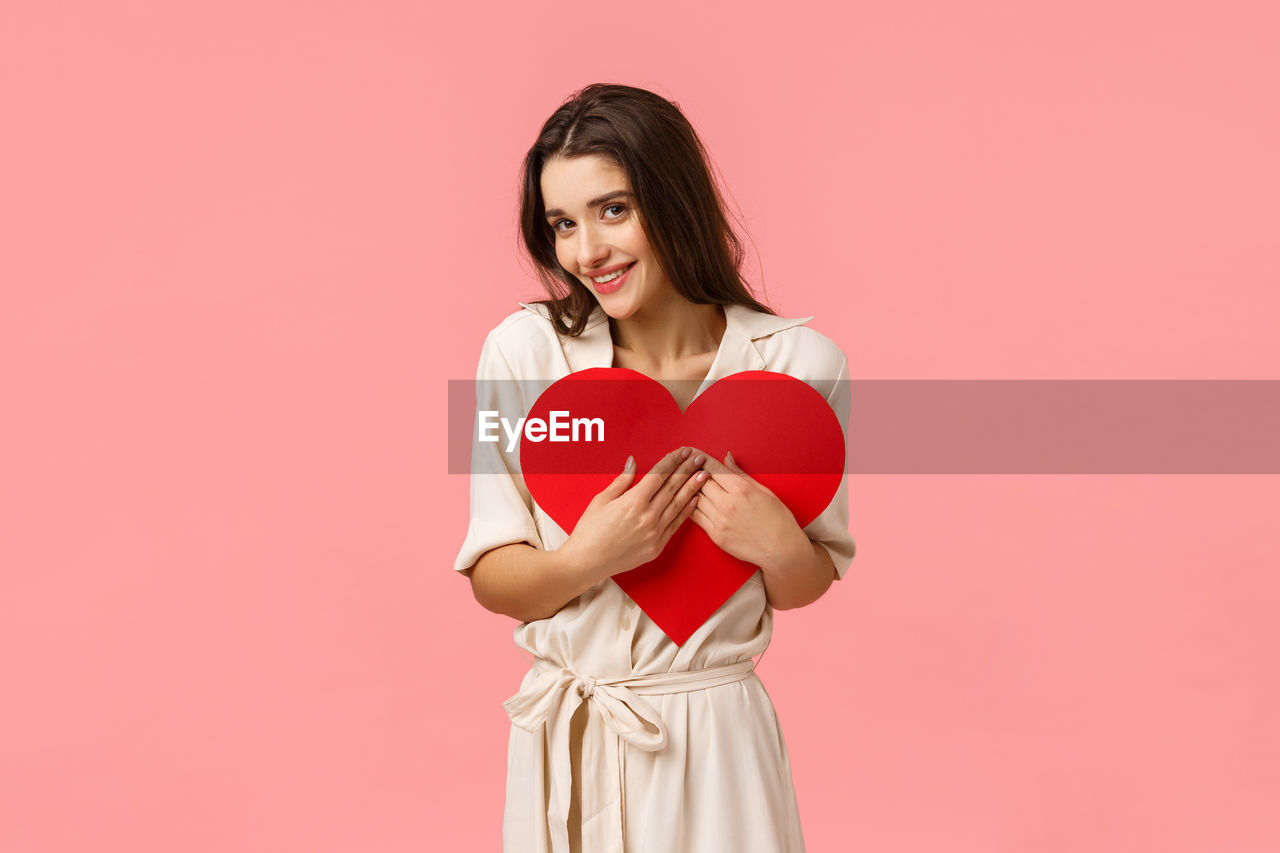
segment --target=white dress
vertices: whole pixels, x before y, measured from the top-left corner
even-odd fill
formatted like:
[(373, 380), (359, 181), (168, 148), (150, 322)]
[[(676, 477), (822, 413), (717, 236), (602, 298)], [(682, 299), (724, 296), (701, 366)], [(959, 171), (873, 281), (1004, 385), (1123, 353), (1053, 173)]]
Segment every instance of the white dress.
[[(532, 655), (535, 663), (505, 706), (511, 716), (503, 837), (505, 853), (704, 853), (789, 853), (804, 849), (788, 754), (773, 705), (752, 665), (770, 642), (773, 616), (759, 570), (681, 646), (670, 640), (611, 579), (594, 586), (549, 618), (521, 624), (514, 631), (515, 644)], [(543, 388), (570, 372), (613, 364), (613, 345), (606, 316), (597, 305), (583, 333), (575, 338), (558, 336), (543, 305), (524, 303), (486, 338), (478, 366), (477, 408), (525, 414)], [(772, 370), (804, 380), (825, 396), (847, 431), (850, 402), (847, 361), (838, 346), (797, 319), (780, 318), (739, 306), (725, 306), (726, 330), (699, 394), (719, 378), (745, 370)], [(518, 469), (518, 451), (506, 454), (503, 442), (474, 442), (470, 524), (454, 570), (468, 571), (485, 551), (520, 541), (545, 550), (559, 548), (568, 534), (533, 502)], [(804, 530), (829, 552), (839, 577), (845, 575), (856, 547), (848, 531), (848, 484), (843, 480), (829, 507)]]

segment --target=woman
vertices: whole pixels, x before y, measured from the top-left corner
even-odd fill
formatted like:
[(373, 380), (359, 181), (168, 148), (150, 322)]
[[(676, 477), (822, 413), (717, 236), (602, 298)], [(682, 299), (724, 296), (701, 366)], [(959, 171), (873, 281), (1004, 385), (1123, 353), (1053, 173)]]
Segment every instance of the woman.
[[(533, 666), (506, 707), (511, 717), (503, 850), (604, 853), (663, 853), (731, 850), (744, 853), (804, 850), (787, 749), (771, 702), (752, 665), (770, 641), (773, 610), (808, 605), (844, 574), (854, 555), (844, 484), (826, 510), (803, 531), (779, 500), (727, 457), (715, 460), (697, 448), (675, 448), (648, 472), (637, 471), (633, 460), (589, 505), (569, 536), (530, 498), (514, 455), (497, 443), (474, 444), (471, 524), (454, 568), (468, 575), (479, 604), (519, 620), (515, 643), (535, 657)], [(823, 392), (844, 424), (848, 411), (847, 361), (838, 347), (799, 320), (778, 317), (752, 297), (740, 274), (742, 254), (696, 133), (675, 105), (650, 91), (618, 85), (592, 85), (575, 94), (548, 119), (525, 160), (520, 219), (523, 242), (552, 298), (522, 306), (491, 331), (481, 352), (477, 388), (481, 409), (527, 412), (541, 387), (574, 371), (595, 367), (629, 367), (666, 385), (682, 409), (715, 380), (747, 369), (792, 374)], [(678, 526), (696, 523), (725, 551), (761, 568), (680, 646), (667, 637), (610, 578), (656, 558)]]

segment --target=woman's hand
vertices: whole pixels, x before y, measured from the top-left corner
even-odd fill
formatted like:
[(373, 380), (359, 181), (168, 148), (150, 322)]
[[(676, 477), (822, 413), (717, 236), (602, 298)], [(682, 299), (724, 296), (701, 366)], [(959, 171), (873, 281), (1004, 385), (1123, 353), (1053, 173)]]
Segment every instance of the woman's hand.
[(790, 609), (810, 604), (826, 592), (836, 575), (832, 560), (824, 547), (811, 541), (788, 508), (768, 488), (748, 476), (727, 453), (723, 465), (710, 457), (697, 477), (707, 477), (691, 517), (723, 551), (761, 568), (768, 603), (776, 609)]
[(583, 571), (603, 579), (637, 567), (657, 558), (679, 525), (689, 518), (698, 501), (698, 493), (706, 479), (693, 476), (707, 457), (683, 446), (669, 453), (632, 487), (636, 474), (634, 461), (629, 459), (628, 468), (590, 502), (560, 550), (563, 556)]
[(814, 547), (790, 511), (775, 494), (743, 471), (727, 452), (724, 464), (706, 454), (705, 473), (699, 472), (698, 478), (706, 478), (691, 517), (722, 550), (737, 558), (760, 567), (767, 576), (793, 566), (811, 563), (814, 557)]

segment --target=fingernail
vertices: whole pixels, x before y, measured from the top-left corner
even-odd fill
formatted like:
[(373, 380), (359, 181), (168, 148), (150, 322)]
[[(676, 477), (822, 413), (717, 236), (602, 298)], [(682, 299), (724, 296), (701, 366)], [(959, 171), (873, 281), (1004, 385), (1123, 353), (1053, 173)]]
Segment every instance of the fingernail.
[(726, 461), (727, 463), (736, 465), (736, 460), (733, 459), (731, 452), (726, 451)]
[(697, 458), (694, 460), (695, 466), (699, 466), (703, 465), (706, 460), (705, 455), (699, 454)]
[(634, 468), (635, 463), (633, 456), (629, 455), (627, 459), (626, 463), (624, 467), (624, 473), (631, 472)]
[(687, 447), (683, 447), (681, 451), (680, 456), (681, 459), (687, 459), (691, 452), (691, 448)]

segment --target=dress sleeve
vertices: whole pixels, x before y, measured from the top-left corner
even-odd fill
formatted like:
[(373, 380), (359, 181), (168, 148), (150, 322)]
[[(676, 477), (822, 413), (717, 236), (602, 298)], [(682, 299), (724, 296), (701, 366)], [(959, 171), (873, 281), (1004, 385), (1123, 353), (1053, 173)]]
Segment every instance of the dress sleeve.
[(842, 579), (855, 556), (856, 544), (849, 531), (848, 460), (848, 443), (851, 397), (851, 383), (849, 379), (847, 357), (842, 362), (834, 387), (827, 398), (838, 418), (845, 435), (845, 474), (831, 502), (823, 512), (804, 529), (811, 540), (823, 546), (829, 553), (838, 577)]
[(521, 385), (493, 335), (489, 334), (482, 349), (477, 370), (476, 393), (477, 420), (473, 422), (470, 485), (470, 516), (467, 534), (454, 565), (455, 570), (468, 575), (475, 563), (485, 552), (504, 545), (523, 542), (540, 549), (544, 547), (533, 517), (533, 502), (520, 473), (517, 452), (505, 453), (506, 438), (501, 429), (497, 429), (498, 441), (479, 441), (479, 413), (485, 411), (496, 412), (512, 421), (526, 413)]

